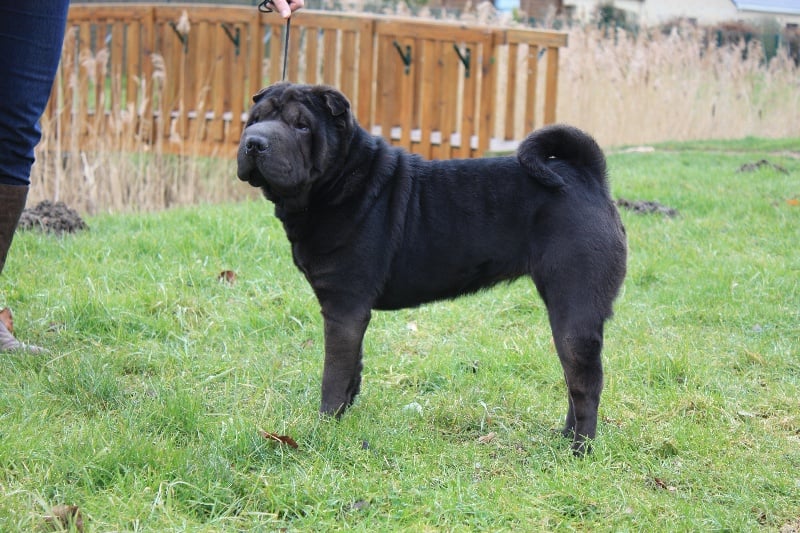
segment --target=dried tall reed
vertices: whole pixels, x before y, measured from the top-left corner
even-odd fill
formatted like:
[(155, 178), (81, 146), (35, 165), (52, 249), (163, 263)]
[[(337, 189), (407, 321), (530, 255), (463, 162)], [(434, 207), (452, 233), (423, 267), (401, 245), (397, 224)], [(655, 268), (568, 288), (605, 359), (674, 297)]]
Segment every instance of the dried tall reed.
[(800, 70), (783, 49), (767, 63), (759, 41), (719, 46), (705, 41), (703, 29), (687, 26), (674, 29), (668, 34), (643, 32), (633, 35), (620, 30), (615, 37), (595, 28), (574, 28), (569, 33), (569, 45), (561, 54), (557, 116), (559, 121), (572, 123), (593, 133), (601, 144), (607, 146), (681, 140), (739, 138), (747, 136), (780, 137), (800, 136)]

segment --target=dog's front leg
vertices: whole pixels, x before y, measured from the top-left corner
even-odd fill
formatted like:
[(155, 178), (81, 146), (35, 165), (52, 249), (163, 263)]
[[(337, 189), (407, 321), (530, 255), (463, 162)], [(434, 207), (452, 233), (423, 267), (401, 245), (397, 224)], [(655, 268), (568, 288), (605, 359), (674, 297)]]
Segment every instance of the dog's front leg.
[(322, 383), (321, 413), (338, 417), (352, 404), (360, 388), (362, 364), (362, 349), (363, 337), (370, 319), (370, 312), (341, 312), (323, 309), (325, 345), (325, 356)]

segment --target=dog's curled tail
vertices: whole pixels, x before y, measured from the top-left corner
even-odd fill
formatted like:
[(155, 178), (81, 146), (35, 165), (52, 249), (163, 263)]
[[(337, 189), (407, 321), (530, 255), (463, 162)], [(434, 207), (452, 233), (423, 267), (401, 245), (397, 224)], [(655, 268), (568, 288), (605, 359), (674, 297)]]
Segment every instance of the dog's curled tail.
[(566, 125), (550, 125), (534, 131), (518, 146), (517, 157), (519, 164), (544, 186), (552, 188), (562, 188), (566, 183), (563, 176), (556, 172), (558, 167), (547, 163), (559, 160), (580, 171), (584, 177), (587, 173), (599, 184), (606, 184), (606, 161), (601, 149), (593, 138), (578, 128)]

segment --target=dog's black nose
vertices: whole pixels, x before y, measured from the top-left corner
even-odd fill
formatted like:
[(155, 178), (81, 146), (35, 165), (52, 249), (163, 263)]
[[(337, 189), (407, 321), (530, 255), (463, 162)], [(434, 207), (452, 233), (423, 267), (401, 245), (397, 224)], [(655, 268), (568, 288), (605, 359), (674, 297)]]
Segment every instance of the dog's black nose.
[(245, 153), (251, 153), (256, 152), (261, 153), (267, 150), (269, 146), (269, 144), (266, 138), (262, 136), (255, 135), (251, 135), (245, 139)]

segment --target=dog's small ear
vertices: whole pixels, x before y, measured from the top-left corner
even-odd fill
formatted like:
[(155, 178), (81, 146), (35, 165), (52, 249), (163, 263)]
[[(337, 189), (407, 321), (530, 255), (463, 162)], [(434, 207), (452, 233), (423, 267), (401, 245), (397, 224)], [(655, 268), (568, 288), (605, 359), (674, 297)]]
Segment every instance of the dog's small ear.
[(269, 93), (272, 95), (279, 95), (291, 84), (287, 82), (278, 82), (261, 89), (252, 97), (253, 102), (257, 103), (260, 101)]
[(350, 108), (350, 103), (344, 95), (335, 89), (329, 89), (324, 94), (325, 101), (331, 113), (335, 118), (347, 112)]
[(257, 103), (263, 98), (267, 91), (268, 91), (269, 87), (265, 87), (258, 91), (252, 98), (253, 103)]

